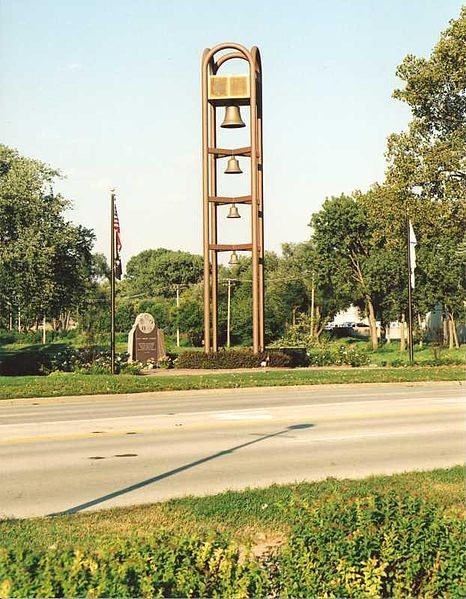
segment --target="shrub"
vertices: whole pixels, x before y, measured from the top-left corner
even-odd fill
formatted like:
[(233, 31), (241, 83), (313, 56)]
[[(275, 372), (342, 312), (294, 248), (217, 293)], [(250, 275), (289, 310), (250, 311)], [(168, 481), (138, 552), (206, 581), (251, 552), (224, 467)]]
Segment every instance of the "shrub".
[(84, 350), (73, 347), (65, 347), (51, 356), (50, 365), (50, 371), (72, 372), (85, 363), (91, 360), (91, 350)]
[(220, 536), (209, 539), (194, 537), (175, 538), (171, 535), (160, 535), (148, 541), (140, 542), (136, 537), (129, 541), (112, 543), (100, 542), (98, 548), (86, 552), (79, 549), (57, 549), (53, 546), (46, 550), (35, 552), (28, 548), (13, 550), (0, 549), (0, 597), (44, 596), (60, 597), (231, 597), (233, 588), (239, 596), (263, 596), (268, 594), (267, 574), (260, 569), (260, 564), (243, 556), (239, 549)]
[(13, 354), (3, 357), (0, 366), (0, 375), (11, 376), (36, 375), (46, 374), (49, 372), (51, 365), (51, 359), (43, 350), (20, 350)]
[(311, 365), (315, 366), (346, 365), (350, 365), (354, 367), (368, 365), (370, 361), (368, 355), (353, 345), (341, 345), (337, 347), (330, 345), (323, 345), (321, 348), (317, 346), (308, 350), (309, 361)]
[(341, 364), (346, 364), (355, 367), (367, 365), (369, 364), (369, 356), (365, 353), (360, 351), (354, 346), (340, 346), (338, 349), (338, 358)]
[(397, 358), (398, 359), (394, 359), (391, 364), (392, 367), (407, 367), (411, 365), (409, 361), (405, 359)]
[[(111, 352), (109, 351), (99, 352), (91, 357), (89, 357), (89, 350), (81, 350), (80, 362), (79, 360), (75, 363), (74, 372), (77, 372), (81, 374), (111, 374)], [(126, 353), (117, 353), (115, 356), (115, 373), (119, 374), (124, 364), (126, 369), (128, 354)]]
[(241, 350), (221, 351), (217, 353), (191, 352), (184, 352), (179, 355), (175, 363), (176, 368), (206, 369), (249, 368), (254, 368), (261, 367), (262, 363), (272, 367), (293, 367), (305, 364), (306, 356), (304, 351), (295, 349), (269, 350), (255, 354), (250, 350)]
[(356, 499), (347, 505), (341, 503), (341, 498), (329, 499), (321, 506), (310, 505), (303, 502), (292, 509), (295, 523), (291, 537), (284, 550), (272, 558), (269, 566), (277, 572), (278, 594), (283, 596), (308, 597), (464, 597), (466, 590), (464, 575), (466, 568), (466, 553), (461, 550), (466, 533), (466, 523), (459, 517), (447, 516), (440, 507), (431, 502), (390, 492), (385, 495), (372, 495)]
[(124, 362), (120, 364), (120, 366), (119, 373), (122, 374), (139, 375), (143, 369), (145, 365), (143, 363), (139, 362)]
[(439, 356), (441, 357), (430, 359), (424, 359), (418, 364), (426, 366), (461, 365), (466, 364), (464, 359), (446, 356)]
[(18, 341), (18, 337), (21, 335), (18, 331), (10, 330), (0, 329), (0, 345), (12, 344)]
[(170, 369), (174, 367), (174, 361), (176, 357), (177, 356), (173, 357), (173, 354), (168, 354), (158, 359), (157, 364), (156, 363), (157, 368), (166, 369)]

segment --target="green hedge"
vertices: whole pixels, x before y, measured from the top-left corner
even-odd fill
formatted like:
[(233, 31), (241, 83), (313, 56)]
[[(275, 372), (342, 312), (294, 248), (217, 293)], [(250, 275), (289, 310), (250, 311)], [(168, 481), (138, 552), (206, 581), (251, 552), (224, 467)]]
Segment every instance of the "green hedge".
[(11, 376), (36, 375), (44, 374), (49, 370), (51, 363), (50, 357), (45, 351), (39, 350), (19, 350), (16, 352), (5, 356), (1, 358), (0, 367), (0, 375)]
[(464, 549), (466, 526), (461, 514), (449, 513), (434, 502), (390, 493), (365, 496), (342, 503), (342, 496), (328, 496), (319, 504), (309, 504), (295, 497), (290, 504), (282, 506), (293, 525), (286, 545), (256, 555), (245, 547), (239, 547), (223, 535), (179, 537), (165, 533), (143, 540), (136, 537), (116, 542), (99, 539), (88, 549), (51, 546), (44, 550), (23, 546), (0, 550), (0, 597), (74, 597), (78, 596), (109, 597), (366, 597), (441, 597), (458, 598), (466, 596), (466, 553)]
[(196, 351), (181, 352), (175, 362), (175, 368), (202, 369), (223, 369), (246, 368), (259, 368), (264, 361), (268, 366), (275, 367), (290, 367), (303, 366), (307, 364), (307, 359), (305, 350), (285, 349), (287, 350), (269, 350), (255, 354), (250, 350), (236, 350), (224, 351), (222, 350), (217, 353), (207, 353)]

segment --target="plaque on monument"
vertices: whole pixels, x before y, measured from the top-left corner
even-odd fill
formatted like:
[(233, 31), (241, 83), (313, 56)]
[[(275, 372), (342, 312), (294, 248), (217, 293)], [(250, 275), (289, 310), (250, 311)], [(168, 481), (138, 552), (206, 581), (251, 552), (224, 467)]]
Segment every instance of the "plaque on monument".
[(143, 362), (151, 359), (156, 362), (162, 357), (166, 356), (163, 331), (156, 326), (154, 319), (150, 313), (142, 313), (137, 316), (134, 324), (128, 336), (128, 353), (129, 355), (128, 362), (138, 361)]

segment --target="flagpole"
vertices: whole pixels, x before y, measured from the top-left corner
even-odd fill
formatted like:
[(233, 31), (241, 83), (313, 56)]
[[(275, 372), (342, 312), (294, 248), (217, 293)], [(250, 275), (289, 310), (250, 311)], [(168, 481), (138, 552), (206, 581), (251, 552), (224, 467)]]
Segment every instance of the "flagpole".
[(408, 275), (408, 340), (409, 360), (411, 364), (414, 362), (413, 331), (412, 304), (412, 289), (411, 270), (412, 272), (411, 263), (411, 250), (410, 227), (409, 215), (407, 212), (407, 219), (406, 217), (407, 227), (407, 253)]
[(114, 226), (115, 222), (114, 218), (115, 202), (115, 191), (113, 188), (111, 191), (111, 261), (111, 326), (111, 373), (115, 375), (115, 233)]

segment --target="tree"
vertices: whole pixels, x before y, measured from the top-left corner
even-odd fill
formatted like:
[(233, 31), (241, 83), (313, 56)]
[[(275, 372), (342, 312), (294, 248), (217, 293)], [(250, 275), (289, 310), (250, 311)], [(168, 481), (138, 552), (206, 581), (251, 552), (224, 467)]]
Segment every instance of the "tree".
[(320, 288), (324, 290), (327, 296), (333, 298), (334, 309), (344, 309), (353, 304), (363, 309), (368, 315), (373, 350), (377, 350), (378, 342), (376, 319), (377, 301), (376, 286), (377, 276), (373, 276), (377, 270), (376, 264), (381, 255), (371, 243), (371, 232), (370, 223), (363, 205), (357, 195), (351, 197), (343, 195), (327, 199), (319, 212), (313, 215), (311, 222), (313, 229), (312, 240), (317, 255), (316, 270)]
[(197, 285), (189, 288), (184, 291), (181, 297), (179, 312), (179, 321), (181, 331), (187, 335), (191, 344), (195, 346), (201, 346), (204, 336), (203, 294), (202, 285)]
[(126, 272), (127, 289), (129, 294), (144, 294), (148, 297), (153, 296), (160, 296), (169, 297), (173, 296), (173, 291), (176, 285), (186, 286), (199, 282), (203, 275), (203, 257), (186, 252), (169, 250), (162, 248), (143, 251), (129, 260), (127, 265)]
[[(409, 55), (398, 68), (397, 74), (405, 84), (403, 88), (395, 90), (394, 97), (408, 104), (412, 112), (412, 118), (407, 131), (389, 136), (387, 153), (388, 167), (385, 184), (373, 190), (372, 211), (368, 205), (370, 215), (381, 237), (385, 237), (387, 247), (403, 247), (406, 242), (406, 221), (408, 217), (413, 221), (418, 241), (418, 275), (414, 299), (418, 308), (427, 311), (432, 309), (436, 303), (442, 303), (451, 322), (464, 313), (464, 261), (455, 249), (463, 242), (466, 222), (466, 7), (462, 8), (459, 18), (451, 22), (428, 58), (419, 58)], [(418, 195), (412, 193), (417, 187)]]
[(305, 244), (282, 244), (282, 256), (279, 257), (271, 253), (266, 253), (265, 260), (265, 278), (266, 282), (265, 291), (266, 334), (268, 341), (284, 335), (287, 324), (294, 322), (299, 314), (308, 310), (310, 303), (310, 283), (312, 276), (311, 272), (310, 255)]
[(85, 294), (92, 263), (91, 251), (94, 239), (93, 231), (80, 226), (76, 226), (65, 220), (63, 212), (72, 204), (59, 194), (54, 194), (52, 184), (61, 173), (40, 162), (20, 156), (16, 150), (0, 144), (0, 295), (2, 304), (0, 308), (5, 318), (7, 312), (21, 310), (22, 320), (29, 327), (45, 315), (56, 319), (79, 304)]
[(410, 185), (422, 185), (426, 196), (439, 200), (464, 198), (466, 184), (466, 7), (463, 7), (459, 18), (451, 22), (447, 30), (443, 33), (428, 59), (408, 55), (397, 69), (397, 74), (405, 84), (404, 88), (395, 90), (394, 97), (408, 104), (412, 112), (412, 118), (408, 131), (389, 138), (388, 153), (389, 164), (388, 181), (408, 189)]

